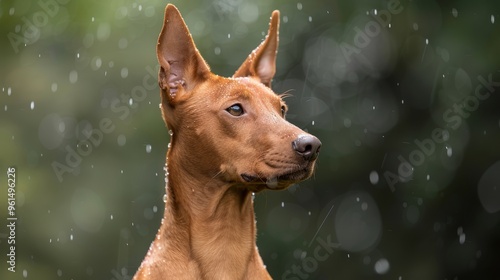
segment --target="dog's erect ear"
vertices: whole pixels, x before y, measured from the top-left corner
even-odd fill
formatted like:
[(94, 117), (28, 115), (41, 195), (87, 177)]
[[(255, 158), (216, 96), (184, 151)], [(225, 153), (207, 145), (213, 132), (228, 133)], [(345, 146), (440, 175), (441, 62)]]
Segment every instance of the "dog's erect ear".
[(279, 11), (275, 10), (272, 14), (268, 33), (265, 39), (247, 58), (233, 76), (234, 77), (244, 77), (249, 76), (257, 78), (264, 84), (269, 87), (276, 71), (276, 56), (278, 47), (279, 19)]
[(206, 63), (197, 49), (186, 25), (179, 11), (174, 5), (168, 4), (165, 10), (165, 14), (163, 27), (159, 36), (157, 47), (157, 57), (160, 64), (159, 81), (159, 85), (163, 92), (162, 97), (162, 102), (166, 100), (171, 106), (178, 92), (182, 90), (189, 90), (193, 88), (196, 83), (206, 78), (210, 72), (210, 68)]

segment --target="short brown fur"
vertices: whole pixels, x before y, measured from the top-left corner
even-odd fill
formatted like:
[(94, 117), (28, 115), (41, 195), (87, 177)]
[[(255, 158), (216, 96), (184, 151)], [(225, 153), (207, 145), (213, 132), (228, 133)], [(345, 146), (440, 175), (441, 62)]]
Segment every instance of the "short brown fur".
[(286, 106), (281, 98), (270, 89), (271, 81), (275, 73), (275, 62), (278, 43), (279, 11), (273, 12), (267, 37), (248, 57), (230, 79), (212, 74), (210, 69), (198, 51), (178, 10), (171, 4), (166, 7), (164, 25), (159, 37), (157, 48), (158, 60), (160, 64), (159, 83), (161, 91), (161, 109), (163, 118), (172, 134), (167, 155), (167, 178), (165, 211), (161, 226), (146, 256), (134, 278), (136, 280), (184, 279), (188, 280), (201, 279), (226, 280), (245, 279), (271, 279), (257, 250), (256, 243), (256, 232), (252, 193), (268, 189), (280, 190), (311, 176), (321, 144), (318, 139), (286, 121), (284, 117)]

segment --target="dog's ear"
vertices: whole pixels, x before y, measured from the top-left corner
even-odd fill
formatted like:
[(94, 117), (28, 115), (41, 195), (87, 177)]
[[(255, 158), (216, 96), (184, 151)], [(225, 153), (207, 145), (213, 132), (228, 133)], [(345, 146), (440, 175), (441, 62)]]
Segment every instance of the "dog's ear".
[(207, 78), (208, 74), (210, 73), (210, 69), (197, 49), (189, 31), (179, 11), (174, 5), (168, 4), (166, 7), (164, 21), (162, 29), (158, 39), (157, 50), (157, 57), (160, 64), (159, 79), (159, 85), (162, 91), (162, 103), (167, 102), (172, 107), (175, 100), (179, 99), (179, 95), (184, 91), (188, 91), (193, 88), (195, 84)]
[(247, 58), (233, 76), (234, 77), (244, 77), (249, 76), (257, 78), (264, 84), (269, 87), (271, 86), (271, 82), (276, 72), (276, 56), (278, 47), (279, 19), (279, 11), (275, 10), (272, 14), (269, 27), (268, 33), (265, 39)]

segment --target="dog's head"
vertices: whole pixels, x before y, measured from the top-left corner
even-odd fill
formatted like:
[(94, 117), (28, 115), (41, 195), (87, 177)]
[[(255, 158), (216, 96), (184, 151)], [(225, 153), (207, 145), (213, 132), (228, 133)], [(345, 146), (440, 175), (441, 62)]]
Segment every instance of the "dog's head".
[(166, 7), (164, 24), (158, 40), (157, 54), (160, 65), (159, 82), (161, 90), (161, 105), (162, 115), (169, 129), (173, 132), (168, 159), (184, 166), (186, 172), (195, 176), (208, 176), (225, 182), (244, 186), (253, 191), (258, 191), (266, 188), (281, 189), (311, 176), (321, 144), (317, 138), (303, 131), (285, 120), (287, 108), (282, 97), (276, 94), (270, 88), (272, 79), (275, 73), (275, 65), (278, 43), (279, 11), (273, 12), (267, 37), (248, 57), (230, 79), (213, 74), (197, 49), (187, 28), (178, 10), (172, 4)]

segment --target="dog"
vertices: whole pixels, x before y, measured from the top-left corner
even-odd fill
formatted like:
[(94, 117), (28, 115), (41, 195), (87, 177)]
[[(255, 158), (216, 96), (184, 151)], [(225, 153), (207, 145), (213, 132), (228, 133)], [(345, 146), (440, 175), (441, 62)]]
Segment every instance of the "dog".
[(261, 259), (256, 246), (256, 229), (252, 194), (266, 189), (282, 190), (293, 184), (308, 178), (313, 174), (321, 143), (316, 137), (305, 132), (285, 120), (286, 107), (282, 96), (275, 94), (270, 87), (275, 71), (275, 64), (278, 45), (279, 11), (273, 11), (267, 37), (246, 59), (231, 78), (214, 75), (197, 49), (181, 15), (175, 6), (170, 4), (166, 6), (164, 22), (157, 44), (157, 55), (160, 66), (159, 81), (162, 117), (171, 135), (166, 163), (166, 199), (164, 216), (159, 230), (133, 280), (186, 279), (234, 280), (239, 279), (272, 279)]

